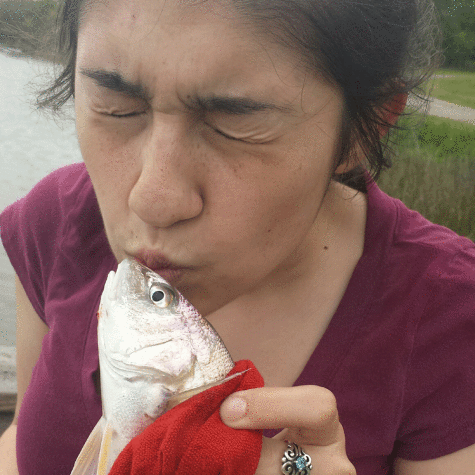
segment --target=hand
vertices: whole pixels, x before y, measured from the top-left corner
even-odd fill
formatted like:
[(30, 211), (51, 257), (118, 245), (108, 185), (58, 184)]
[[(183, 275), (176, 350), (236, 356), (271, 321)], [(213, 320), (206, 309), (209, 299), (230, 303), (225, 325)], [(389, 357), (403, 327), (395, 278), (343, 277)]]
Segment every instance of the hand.
[(272, 439), (264, 437), (261, 455), (256, 475), (281, 475), (282, 458), (287, 447), (286, 441), (297, 443), (312, 459), (312, 475), (356, 475), (355, 469), (346, 455), (344, 431), (340, 423), (334, 395), (328, 390), (315, 386), (299, 386), (288, 388), (260, 388), (237, 392), (228, 397), (221, 406), (220, 413), (222, 421), (230, 427), (237, 429), (269, 429), (287, 427)]

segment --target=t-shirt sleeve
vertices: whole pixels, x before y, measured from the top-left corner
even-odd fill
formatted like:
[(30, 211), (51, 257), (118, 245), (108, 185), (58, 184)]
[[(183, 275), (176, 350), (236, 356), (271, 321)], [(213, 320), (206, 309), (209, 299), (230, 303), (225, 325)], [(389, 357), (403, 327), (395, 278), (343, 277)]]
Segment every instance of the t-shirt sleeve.
[(75, 165), (57, 170), (40, 181), (27, 195), (6, 208), (0, 216), (0, 233), (3, 245), (13, 267), (33, 307), (41, 319), (48, 324), (44, 309), (49, 277), (54, 267), (64, 227), (64, 205), (61, 201), (61, 188), (64, 184), (65, 178), (75, 174), (80, 169)]
[[(436, 458), (452, 453), (475, 443), (475, 245), (467, 244), (449, 258), (445, 257), (436, 259), (432, 264), (426, 276), (428, 292), (432, 297), (427, 301), (426, 310), (423, 314), (414, 340), (414, 344), (405, 384), (405, 396), (402, 411), (402, 423), (399, 429), (397, 456), (410, 460), (424, 460)], [(437, 297), (433, 298), (435, 289)]]

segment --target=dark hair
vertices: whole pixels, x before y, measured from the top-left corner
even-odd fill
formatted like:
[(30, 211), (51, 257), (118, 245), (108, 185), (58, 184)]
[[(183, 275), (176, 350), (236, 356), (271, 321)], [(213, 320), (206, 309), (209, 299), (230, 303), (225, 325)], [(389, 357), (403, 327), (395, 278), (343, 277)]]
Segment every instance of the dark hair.
[[(402, 129), (397, 125), (389, 127), (389, 132), (383, 140), (380, 136), (379, 127), (388, 125), (380, 116), (379, 110), (388, 110), (385, 106), (399, 94), (412, 93), (420, 99), (419, 103), (428, 106), (427, 95), (420, 87), (442, 63), (441, 49), (442, 35), (432, 0), (228, 0), (238, 13), (254, 27), (280, 44), (298, 51), (305, 66), (339, 88), (344, 96), (345, 106), (339, 157), (335, 167), (350, 161), (356, 144), (364, 151), (366, 162), (365, 167), (376, 180), (383, 169), (391, 167), (391, 139), (393, 130)], [(64, 68), (53, 84), (39, 95), (37, 105), (42, 108), (49, 108), (56, 112), (74, 95), (74, 76), (80, 15), (84, 0), (66, 0), (59, 15), (59, 52)], [(357, 168), (334, 178), (357, 189), (365, 189), (361, 183), (363, 167)]]

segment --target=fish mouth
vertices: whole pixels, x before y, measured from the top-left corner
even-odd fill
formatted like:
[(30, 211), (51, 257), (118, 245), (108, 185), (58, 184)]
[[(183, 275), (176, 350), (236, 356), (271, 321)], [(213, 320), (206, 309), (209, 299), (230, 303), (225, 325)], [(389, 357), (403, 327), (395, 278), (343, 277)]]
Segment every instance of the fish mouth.
[[(124, 372), (127, 374), (131, 373), (135, 375), (132, 379), (141, 379), (145, 376), (149, 376), (154, 378), (158, 378), (162, 379), (169, 376), (164, 372), (160, 370), (150, 366), (142, 366), (125, 362), (106, 353), (105, 358), (113, 369), (115, 373), (122, 374)], [(132, 380), (129, 376), (127, 380)]]
[(109, 301), (113, 301), (118, 299), (119, 295), (119, 284), (122, 280), (126, 281), (127, 274), (131, 273), (134, 266), (140, 265), (138, 262), (130, 258), (126, 258), (119, 263), (116, 272), (110, 271), (106, 280), (104, 287), (103, 295), (105, 295)]
[(173, 339), (168, 340), (139, 348), (128, 353), (117, 353), (108, 351), (105, 346), (104, 356), (115, 369), (135, 373), (138, 375), (147, 374), (153, 376), (158, 376), (162, 377), (168, 373), (149, 365), (145, 362), (142, 363), (138, 362), (127, 361), (131, 358), (142, 351), (149, 349), (149, 348), (161, 346), (168, 343), (173, 342)]
[(169, 339), (167, 340), (166, 340), (149, 345), (142, 347), (139, 348), (125, 355), (130, 356), (139, 352), (146, 349), (163, 345), (170, 342), (173, 342), (173, 339)]

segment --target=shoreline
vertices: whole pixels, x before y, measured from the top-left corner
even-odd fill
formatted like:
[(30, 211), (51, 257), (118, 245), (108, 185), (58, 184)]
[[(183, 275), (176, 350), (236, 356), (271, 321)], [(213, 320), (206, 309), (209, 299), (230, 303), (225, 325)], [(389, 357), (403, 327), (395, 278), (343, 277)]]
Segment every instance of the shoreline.
[(45, 48), (39, 49), (34, 51), (30, 51), (24, 50), (20, 47), (16, 46), (11, 46), (4, 43), (0, 43), (0, 53), (8, 55), (10, 57), (21, 59), (46, 62), (51, 63), (57, 65), (61, 65), (61, 59), (60, 55), (56, 50), (56, 48), (52, 48), (50, 52)]

